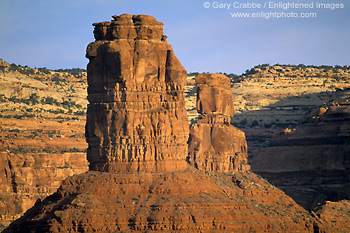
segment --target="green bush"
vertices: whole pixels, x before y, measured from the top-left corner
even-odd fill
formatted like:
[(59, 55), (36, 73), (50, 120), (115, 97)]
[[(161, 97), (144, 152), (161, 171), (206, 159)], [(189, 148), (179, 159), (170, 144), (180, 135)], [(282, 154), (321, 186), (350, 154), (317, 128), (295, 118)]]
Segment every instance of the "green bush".
[(28, 100), (32, 105), (34, 105), (39, 103), (39, 97), (36, 93), (32, 93), (30, 97), (29, 96)]

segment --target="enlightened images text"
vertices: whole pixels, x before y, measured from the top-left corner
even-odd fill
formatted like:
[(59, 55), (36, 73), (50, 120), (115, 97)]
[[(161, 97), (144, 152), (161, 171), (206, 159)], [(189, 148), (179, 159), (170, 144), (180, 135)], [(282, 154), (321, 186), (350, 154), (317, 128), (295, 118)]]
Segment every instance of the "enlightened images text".
[[(220, 2), (213, 2), (212, 4), (212, 8), (219, 9), (228, 9), (226, 10), (235, 9), (260, 9), (264, 8), (275, 9), (281, 9), (285, 10), (290, 9), (328, 9), (333, 10), (338, 9), (342, 9), (345, 7), (343, 3), (321, 3), (316, 1), (316, 2), (307, 3), (285, 2), (276, 2), (272, 1), (264, 2), (239, 2), (235, 1), (237, 2), (228, 3)], [(209, 4), (206, 8), (210, 7)]]

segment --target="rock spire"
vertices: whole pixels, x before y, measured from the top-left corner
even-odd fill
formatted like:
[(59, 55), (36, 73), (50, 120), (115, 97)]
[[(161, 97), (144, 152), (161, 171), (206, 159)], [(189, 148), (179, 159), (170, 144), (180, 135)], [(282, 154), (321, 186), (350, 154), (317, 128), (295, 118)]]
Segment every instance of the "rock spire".
[(174, 165), (179, 161), (184, 161), (187, 155), (188, 123), (183, 90), (187, 76), (187, 72), (176, 57), (171, 47), (163, 34), (163, 25), (151, 16), (143, 15), (122, 15), (113, 17), (112, 22), (95, 23), (94, 33), (96, 41), (89, 44), (86, 55), (89, 60), (88, 69), (88, 97), (89, 103), (86, 128), (86, 135), (89, 146), (88, 153), (88, 159), (90, 163), (90, 170), (111, 171), (153, 171), (166, 167), (169, 161)]

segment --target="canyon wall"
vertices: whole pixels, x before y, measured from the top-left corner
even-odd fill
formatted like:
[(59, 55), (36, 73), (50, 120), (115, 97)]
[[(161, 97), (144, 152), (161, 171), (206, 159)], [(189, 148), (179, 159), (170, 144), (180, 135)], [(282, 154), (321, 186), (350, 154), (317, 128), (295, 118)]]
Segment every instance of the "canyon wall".
[(43, 199), (55, 192), (60, 185), (62, 180), (71, 175), (85, 173), (88, 169), (88, 165), (85, 153), (44, 154), (15, 154), (7, 152), (0, 152), (0, 217), (1, 225), (5, 226), (10, 224), (14, 220), (20, 217), (26, 211), (34, 205), (38, 199)]
[(306, 122), (295, 129), (289, 129), (284, 131), (273, 139), (269, 147), (261, 149), (254, 153), (250, 160), (253, 171), (254, 171), (266, 178), (272, 183), (283, 190), (306, 209), (313, 209), (327, 201), (336, 201), (350, 198), (350, 122), (350, 105), (346, 103), (342, 104), (337, 103), (324, 108), (319, 108), (309, 115)]

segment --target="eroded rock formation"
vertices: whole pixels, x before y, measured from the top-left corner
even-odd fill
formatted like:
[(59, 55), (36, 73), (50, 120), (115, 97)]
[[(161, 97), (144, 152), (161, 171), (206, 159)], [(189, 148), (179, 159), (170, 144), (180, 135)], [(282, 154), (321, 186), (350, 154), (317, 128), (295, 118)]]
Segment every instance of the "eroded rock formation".
[(81, 153), (49, 154), (32, 154), (28, 153), (24, 154), (15, 154), (8, 152), (0, 152), (0, 215), (1, 225), (8, 225), (14, 220), (20, 217), (26, 211), (33, 206), (38, 199), (43, 199), (55, 192), (60, 185), (61, 181), (74, 174), (80, 174), (86, 172), (88, 169), (88, 165), (85, 154)]
[(94, 24), (96, 41), (89, 45), (87, 51), (87, 57), (90, 61), (88, 67), (88, 97), (89, 103), (87, 118), (87, 140), (89, 144), (88, 157), (91, 170), (116, 171), (121, 170), (138, 171), (143, 170), (147, 171), (156, 170), (165, 165), (166, 161), (183, 161), (187, 153), (188, 123), (184, 100), (183, 89), (187, 75), (186, 71), (175, 56), (173, 51), (163, 35), (163, 24), (158, 22), (152, 16), (138, 15), (122, 15), (113, 17), (114, 21)]
[(331, 201), (336, 201), (344, 199), (350, 199), (350, 149), (349, 145), (350, 141), (350, 105), (346, 104), (338, 104), (324, 108), (316, 109), (313, 113), (308, 116), (308, 121), (294, 130), (286, 130), (274, 138), (269, 147), (260, 150), (254, 153), (250, 161), (253, 171), (268, 179), (270, 182), (283, 190), (306, 209), (312, 209), (328, 200)]
[(199, 120), (191, 127), (189, 145), (189, 152), (188, 161), (200, 170), (209, 171), (231, 172), (236, 171), (245, 171), (249, 169), (249, 165), (247, 165), (247, 145), (244, 133), (230, 124), (230, 120), (234, 113), (233, 99), (230, 87), (230, 82), (229, 78), (221, 74), (200, 74), (196, 77), (197, 89), (197, 111), (201, 114)]
[[(88, 158), (91, 164), (89, 172), (67, 178), (55, 193), (41, 202), (37, 202), (24, 216), (10, 225), (4, 232), (189, 232), (287, 232), (291, 229), (295, 232), (311, 232), (323, 225), (316, 221), (301, 207), (282, 192), (249, 171), (244, 172), (238, 163), (228, 163), (226, 155), (240, 150), (230, 138), (228, 148), (223, 149), (224, 162), (218, 166), (217, 170), (231, 173), (220, 173), (204, 172), (186, 163), (187, 150), (188, 126), (182, 91), (185, 71), (176, 58), (161, 31), (162, 25), (150, 16), (137, 16), (123, 15), (114, 17), (114, 22), (95, 24), (96, 42), (89, 45), (87, 55), (90, 60), (88, 67), (89, 97), (90, 102), (87, 123), (87, 138), (89, 145)], [(233, 113), (231, 99), (225, 87), (217, 93), (215, 88), (209, 91), (215, 98), (214, 104), (200, 109), (208, 115), (212, 129), (217, 126), (218, 132), (230, 131), (227, 120)], [(221, 149), (222, 141), (215, 141)], [(241, 144), (245, 145), (241, 135)]]

